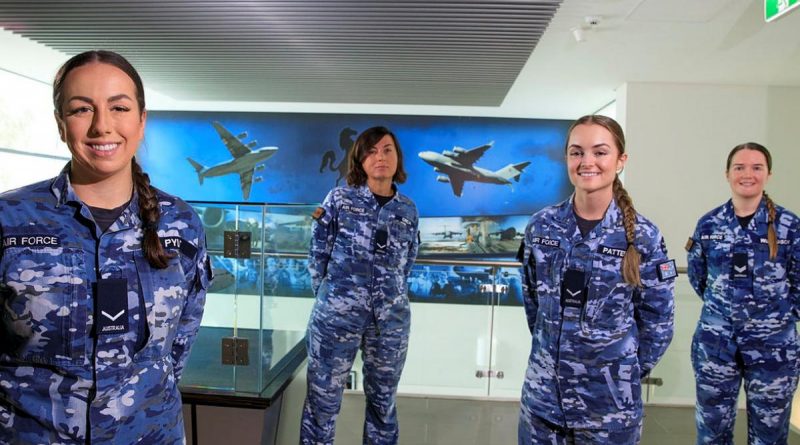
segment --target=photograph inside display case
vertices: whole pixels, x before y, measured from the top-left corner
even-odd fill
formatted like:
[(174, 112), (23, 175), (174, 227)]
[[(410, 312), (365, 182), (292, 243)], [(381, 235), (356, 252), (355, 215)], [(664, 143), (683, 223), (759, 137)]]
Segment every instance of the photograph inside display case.
[(446, 217), (442, 218), (420, 218), (419, 226), (421, 242), (419, 252), (419, 257), (445, 257), (449, 256), (470, 257), (480, 257), (485, 256), (513, 258), (516, 253), (523, 238), (526, 225), (530, 217), (529, 215), (512, 215), (507, 216)]

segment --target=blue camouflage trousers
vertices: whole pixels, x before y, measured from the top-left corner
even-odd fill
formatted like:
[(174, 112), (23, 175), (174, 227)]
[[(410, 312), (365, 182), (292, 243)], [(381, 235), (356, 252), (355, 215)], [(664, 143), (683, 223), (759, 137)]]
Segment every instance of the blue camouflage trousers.
[(358, 349), (362, 350), (364, 385), (366, 404), (363, 444), (376, 445), (397, 445), (399, 435), (395, 399), (397, 388), (407, 354), (409, 330), (408, 325), (394, 329), (378, 329), (371, 312), (366, 314), (369, 320), (364, 327), (364, 318), (355, 316), (346, 318), (341, 315), (326, 316), (317, 306), (312, 314), (307, 333), (308, 365), (307, 383), (308, 388), (302, 416), (300, 443), (304, 445), (333, 445), (335, 433), (335, 421), (340, 409), (344, 388)]
[(530, 413), (529, 411), (521, 409), (518, 431), (518, 445), (525, 445), (637, 445), (640, 440), (642, 423), (618, 430), (590, 429), (572, 429), (561, 427)]
[(794, 344), (772, 347), (763, 344), (752, 348), (740, 348), (735, 339), (715, 336), (698, 329), (692, 344), (692, 360), (696, 381), (696, 410), (697, 444), (732, 445), (739, 388), (743, 379), (747, 402), (748, 424), (748, 445), (786, 445), (788, 440), (789, 422), (792, 397), (798, 383), (797, 348)]

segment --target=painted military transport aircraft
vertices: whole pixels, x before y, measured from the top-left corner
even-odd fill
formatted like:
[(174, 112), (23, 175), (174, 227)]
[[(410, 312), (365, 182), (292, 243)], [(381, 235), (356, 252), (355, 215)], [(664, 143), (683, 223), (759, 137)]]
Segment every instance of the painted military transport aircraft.
[(436, 181), (451, 184), (453, 192), (457, 197), (461, 197), (463, 189), (464, 182), (469, 181), (504, 185), (511, 184), (512, 179), (518, 182), (523, 169), (531, 163), (525, 162), (514, 164), (510, 164), (496, 171), (487, 170), (473, 165), (492, 146), (493, 142), (488, 143), (468, 150), (460, 147), (454, 146), (452, 151), (445, 150), (441, 154), (431, 151), (420, 152), (418, 156), (425, 162), (434, 167), (435, 172), (445, 174), (437, 176)]
[(221, 163), (210, 167), (206, 167), (190, 158), (186, 158), (196, 170), (200, 184), (202, 185), (204, 178), (220, 176), (235, 173), (239, 175), (243, 199), (247, 200), (250, 194), (252, 183), (262, 181), (263, 177), (253, 177), (255, 171), (261, 171), (266, 167), (262, 163), (277, 152), (278, 147), (263, 147), (252, 150), (258, 143), (254, 140), (248, 143), (242, 142), (247, 136), (247, 132), (243, 132), (235, 136), (222, 126), (219, 122), (214, 121), (212, 124), (230, 153), (233, 159)]

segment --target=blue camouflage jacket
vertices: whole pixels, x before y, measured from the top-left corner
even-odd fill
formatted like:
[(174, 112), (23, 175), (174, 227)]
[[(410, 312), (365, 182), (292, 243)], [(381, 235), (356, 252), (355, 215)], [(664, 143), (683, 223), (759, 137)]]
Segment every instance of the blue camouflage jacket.
[[(642, 419), (642, 407), (640, 379), (652, 369), (664, 353), (672, 338), (674, 305), (673, 297), (675, 269), (674, 261), (668, 260), (662, 235), (650, 221), (637, 214), (635, 244), (642, 257), (640, 268), (642, 287), (638, 288), (623, 282), (621, 264), (627, 244), (620, 211), (613, 199), (603, 219), (585, 238), (581, 236), (573, 211), (573, 203), (571, 198), (558, 205), (546, 208), (533, 215), (526, 230), (523, 254), (524, 300), (528, 323), (532, 334), (532, 348), (521, 402), (538, 416), (555, 424), (572, 428), (612, 430), (634, 425)], [(562, 285), (569, 270), (579, 271), (584, 301), (576, 300), (562, 305)]]
[(796, 342), (794, 325), (800, 317), (800, 220), (796, 215), (780, 206), (776, 206), (776, 227), (778, 254), (774, 260), (770, 259), (767, 240), (768, 214), (765, 199), (761, 203), (746, 229), (742, 228), (737, 218), (731, 201), (709, 212), (698, 221), (695, 232), (687, 245), (689, 281), (704, 302), (699, 325), (701, 331), (714, 336), (717, 343), (721, 341), (718, 337), (735, 338), (737, 342), (759, 349), (769, 345), (777, 346)]
[(330, 191), (315, 215), (309, 258), (309, 268), (312, 284), (312, 289), (318, 300), (330, 305), (341, 315), (346, 315), (353, 305), (363, 306), (368, 301), (380, 329), (409, 326), (408, 312), (407, 279), (416, 257), (418, 246), (418, 214), (414, 202), (398, 192), (384, 207), (380, 208), (368, 186), (355, 187), (337, 187)]
[[(141, 250), (142, 233), (136, 194), (119, 218), (102, 234), (96, 226), (89, 210), (76, 196), (68, 179), (69, 164), (59, 177), (0, 194), (0, 422), (0, 443), (117, 444), (162, 444), (183, 443), (184, 436), (178, 380), (199, 326), (210, 276), (202, 224), (192, 209), (181, 200), (158, 191), (162, 214), (158, 229), (162, 244), (174, 255), (166, 269), (152, 269)], [(99, 279), (116, 280), (118, 301), (124, 312), (102, 315), (97, 293)], [(116, 323), (110, 333), (99, 333), (97, 320), (105, 316)]]

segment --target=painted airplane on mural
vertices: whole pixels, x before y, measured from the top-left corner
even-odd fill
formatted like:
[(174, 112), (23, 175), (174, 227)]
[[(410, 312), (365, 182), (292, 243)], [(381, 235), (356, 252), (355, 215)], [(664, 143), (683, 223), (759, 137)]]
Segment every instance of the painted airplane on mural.
[(418, 156), (425, 162), (434, 167), (435, 172), (445, 174), (437, 176), (436, 181), (451, 184), (453, 192), (457, 198), (462, 196), (464, 182), (468, 181), (506, 185), (511, 184), (511, 180), (518, 182), (523, 169), (531, 163), (525, 162), (514, 164), (510, 164), (496, 171), (488, 170), (474, 165), (495, 142), (488, 143), (468, 150), (461, 147), (454, 146), (452, 151), (445, 150), (441, 154), (431, 151), (420, 152)]
[(234, 136), (218, 122), (214, 121), (212, 124), (230, 153), (233, 159), (208, 167), (201, 164), (190, 158), (187, 158), (198, 174), (198, 181), (202, 186), (204, 178), (220, 176), (234, 173), (239, 175), (243, 199), (247, 200), (250, 194), (252, 183), (262, 181), (264, 177), (254, 177), (254, 172), (263, 170), (266, 166), (262, 163), (276, 153), (279, 147), (263, 147), (256, 149), (257, 141), (243, 142), (247, 135), (247, 131)]

